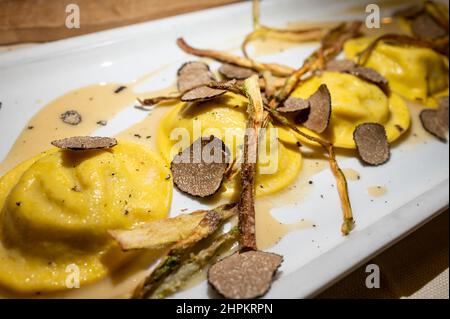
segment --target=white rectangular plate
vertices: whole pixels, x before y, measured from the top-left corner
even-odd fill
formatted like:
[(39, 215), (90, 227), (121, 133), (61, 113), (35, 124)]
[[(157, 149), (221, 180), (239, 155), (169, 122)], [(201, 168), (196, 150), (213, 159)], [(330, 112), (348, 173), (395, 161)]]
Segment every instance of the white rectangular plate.
[[(344, 238), (340, 233), (340, 205), (336, 190), (329, 186), (334, 183), (332, 175), (327, 169), (314, 177), (315, 187), (301, 203), (274, 210), (274, 214), (283, 220), (312, 219), (319, 227), (290, 233), (270, 250), (284, 255), (285, 259), (281, 272), (266, 298), (300, 298), (311, 297), (327, 287), (359, 265), (438, 214), (449, 203), (449, 149), (447, 144), (431, 139), (426, 143), (396, 146), (393, 150), (391, 160), (384, 166), (375, 168), (363, 167), (357, 159), (341, 159), (341, 166), (356, 169), (363, 177), (360, 182), (350, 182), (350, 191), (357, 227), (350, 237)], [(154, 79), (141, 90), (160, 89), (166, 87), (173, 77), (177, 68), (182, 62), (191, 59), (176, 47), (175, 40), (180, 36), (184, 36), (196, 46), (223, 49), (237, 48), (246, 33), (251, 31), (251, 2), (239, 4), (137, 25), (0, 54), (0, 100), (3, 104), (0, 114), (0, 159), (5, 156), (23, 127), (42, 105), (71, 90), (84, 86), (101, 82), (127, 83), (164, 65), (171, 65), (158, 79)], [(262, 5), (263, 19), (265, 24), (282, 27), (289, 22), (364, 18), (364, 11), (345, 10), (356, 5), (361, 5), (361, 1), (347, 1), (265, 0)], [(315, 46), (309, 45), (289, 50), (279, 55), (262, 57), (263, 60), (278, 62), (297, 67)], [(181, 298), (208, 298), (207, 284), (203, 283), (176, 295)], [(181, 208), (198, 209), (197, 203), (175, 194), (172, 214), (179, 212)], [(372, 202), (365, 189), (374, 185), (387, 185), (389, 192), (383, 197)], [(118, 122), (116, 132), (130, 124), (146, 114), (129, 117)], [(319, 200), (322, 193), (328, 194), (324, 200)], [(41, 105), (35, 102), (42, 99)]]

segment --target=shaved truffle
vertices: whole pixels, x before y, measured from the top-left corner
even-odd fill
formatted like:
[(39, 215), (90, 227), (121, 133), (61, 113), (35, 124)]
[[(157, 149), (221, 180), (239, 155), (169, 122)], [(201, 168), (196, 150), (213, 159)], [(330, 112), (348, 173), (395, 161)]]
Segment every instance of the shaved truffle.
[(359, 155), (362, 161), (369, 165), (376, 166), (386, 163), (390, 157), (390, 147), (384, 126), (376, 123), (365, 123), (356, 127), (353, 136), (357, 149)]
[(331, 96), (329, 91), (326, 85), (322, 84), (317, 91), (308, 100), (310, 105), (309, 109), (302, 112), (297, 116), (297, 121), (307, 128), (319, 134), (324, 132), (328, 127), (331, 115), (332, 108), (331, 105)]
[(302, 111), (309, 108), (311, 103), (307, 100), (301, 99), (302, 98), (289, 97), (284, 103), (282, 107), (278, 108), (277, 111), (284, 113), (288, 113)]
[(111, 148), (117, 145), (117, 140), (113, 138), (105, 137), (98, 137), (82, 136), (80, 137), (72, 137), (54, 141), (50, 143), (56, 147), (66, 150), (79, 151), (87, 150), (104, 149)]
[(223, 142), (223, 141), (213, 136), (209, 137), (204, 137), (197, 140), (189, 147), (175, 157), (172, 162), (171, 167), (174, 182), (180, 191), (196, 197), (206, 197), (214, 195), (219, 189), (222, 183), (223, 179), (228, 167), (229, 157), (229, 150)]
[(411, 18), (413, 18), (417, 16), (424, 11), (424, 8), (422, 4), (414, 4), (414, 5), (403, 8), (393, 13), (394, 16), (398, 16), (410, 19)]
[(202, 62), (189, 62), (182, 65), (182, 66), (178, 71), (178, 82), (177, 84), (179, 92), (185, 92), (192, 89), (200, 86), (209, 84), (211, 82), (216, 80), (214, 76), (210, 70), (208, 65)]
[(439, 109), (438, 107), (437, 116), (439, 121), (443, 128), (448, 131), (449, 127), (449, 98), (448, 96), (446, 97), (442, 97), (438, 99)]
[(248, 78), (255, 74), (256, 74), (256, 72), (250, 69), (238, 66), (231, 64), (223, 64), (219, 69), (219, 73), (227, 79), (230, 79), (243, 80)]
[(77, 125), (82, 122), (82, 117), (77, 111), (73, 110), (70, 110), (60, 115), (61, 120), (65, 123), (71, 125)]
[(352, 70), (357, 67), (357, 64), (350, 60), (332, 60), (327, 63), (326, 69), (327, 71), (336, 72), (348, 72)]
[(448, 129), (440, 118), (439, 115), (439, 110), (433, 109), (424, 109), (420, 114), (420, 118), (422, 125), (426, 131), (433, 135), (445, 143), (447, 140), (447, 133)]
[(247, 251), (249, 252), (237, 253), (222, 260), (211, 267), (208, 272), (208, 280), (217, 292), (226, 298), (231, 299), (253, 299), (265, 295), (269, 289), (273, 280), (274, 275), (281, 264), (283, 260), (282, 256), (276, 254), (257, 251)]
[(226, 90), (218, 89), (211, 88), (207, 86), (201, 86), (188, 91), (182, 95), (181, 100), (181, 101), (186, 102), (191, 102), (204, 101), (212, 99), (220, 96), (226, 93), (227, 92)]
[(388, 80), (383, 76), (379, 73), (373, 69), (364, 67), (356, 67), (355, 69), (350, 72), (352, 74), (368, 82), (372, 83), (376, 85), (388, 96), (390, 95), (390, 90)]
[(358, 77), (363, 80), (371, 83), (377, 85), (388, 97), (390, 94), (390, 90), (388, 80), (382, 75), (375, 70), (370, 68), (360, 66), (349, 60), (334, 60), (327, 63), (327, 70), (333, 72), (347, 73)]
[(425, 12), (420, 14), (413, 20), (411, 25), (412, 31), (417, 37), (424, 40), (428, 40), (432, 41), (443, 37), (447, 35), (447, 31), (439, 25), (439, 23), (435, 21), (435, 19), (427, 13)]

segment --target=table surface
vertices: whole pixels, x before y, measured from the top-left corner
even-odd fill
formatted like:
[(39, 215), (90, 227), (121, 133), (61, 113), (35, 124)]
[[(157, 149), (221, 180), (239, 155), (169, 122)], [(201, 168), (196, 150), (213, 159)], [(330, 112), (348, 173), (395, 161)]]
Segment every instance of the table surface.
[[(317, 298), (449, 298), (449, 210), (446, 211), (401, 241), (350, 274), (320, 294)], [(234, 2), (238, 0), (164, 0), (164, 6), (160, 6), (155, 9), (155, 5), (162, 2), (155, 0), (119, 0), (135, 7), (133, 11), (125, 6), (120, 6), (113, 12), (103, 12), (96, 7), (90, 14), (90, 19), (97, 14), (97, 25), (91, 28), (90, 32), (104, 29), (182, 13)], [(0, 0), (0, 8), (0, 43), (16, 43), (0, 46), (0, 51), (11, 51), (35, 44), (23, 43), (24, 41), (31, 42), (39, 42), (63, 38), (74, 35), (56, 21), (47, 21), (47, 26), (37, 25), (25, 25), (22, 21), (11, 19), (6, 23), (2, 21), (1, 17), (7, 8), (9, 17), (14, 16), (14, 12), (23, 12), (24, 7), (13, 5), (13, 0)], [(366, 269), (367, 264), (375, 264), (379, 266), (381, 275), (381, 284), (379, 289), (368, 289), (365, 284), (367, 276)], [(86, 5), (86, 0), (71, 1), (61, 0), (51, 2), (39, 0), (26, 0), (19, 2), (23, 5), (35, 5), (39, 3), (43, 12), (51, 10), (67, 2)], [(138, 7), (153, 3), (153, 9), (136, 15)], [(42, 27), (47, 28), (46, 32), (42, 33)], [(108, 23), (102, 23), (102, 17)], [(9, 40), (5, 41), (7, 34)]]

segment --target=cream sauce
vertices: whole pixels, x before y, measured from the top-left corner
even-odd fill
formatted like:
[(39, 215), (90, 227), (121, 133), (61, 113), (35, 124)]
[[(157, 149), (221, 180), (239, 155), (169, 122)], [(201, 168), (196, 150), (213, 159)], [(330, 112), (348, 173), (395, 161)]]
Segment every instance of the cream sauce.
[[(102, 84), (92, 85), (69, 92), (51, 102), (40, 110), (37, 114), (33, 116), (25, 128), (19, 136), (12, 148), (4, 160), (0, 165), (0, 175), (2, 175), (19, 163), (40, 153), (51, 148), (51, 141), (72, 136), (91, 135), (99, 126), (98, 121), (110, 121), (119, 111), (135, 102), (136, 96), (129, 87), (117, 94), (113, 93), (122, 85), (112, 84)], [(64, 123), (59, 116), (69, 110), (75, 110), (82, 116), (82, 120), (80, 124), (76, 125), (72, 125)]]
[[(156, 136), (158, 128), (158, 125), (160, 121), (170, 109), (170, 104), (159, 104), (158, 106), (152, 107), (147, 111), (150, 114), (141, 121), (129, 127), (115, 136), (119, 139), (129, 140), (134, 142), (139, 143), (151, 148), (155, 152), (159, 152), (156, 145)], [(147, 94), (145, 96), (141, 95), (141, 98), (146, 98), (158, 96), (165, 96), (177, 90), (174, 87), (169, 88)]]
[(361, 177), (359, 173), (355, 170), (350, 168), (349, 168), (342, 169), (342, 170), (348, 182), (349, 181), (357, 181), (361, 179)]
[(381, 197), (387, 194), (388, 190), (386, 187), (382, 186), (371, 186), (373, 187), (368, 187), (367, 190), (368, 194), (373, 197)]
[[(328, 167), (328, 162), (321, 156), (315, 153), (305, 153), (301, 172), (295, 183), (280, 193), (270, 196), (258, 198), (255, 205), (256, 213), (256, 229), (257, 245), (259, 249), (264, 250), (275, 245), (286, 235), (294, 231), (311, 228), (315, 222), (300, 218), (297, 222), (290, 224), (284, 224), (277, 220), (272, 214), (273, 209), (286, 206), (294, 205), (298, 205), (303, 199), (307, 197), (313, 186), (310, 182), (310, 178), (317, 174)], [(297, 209), (302, 210), (300, 204)]]

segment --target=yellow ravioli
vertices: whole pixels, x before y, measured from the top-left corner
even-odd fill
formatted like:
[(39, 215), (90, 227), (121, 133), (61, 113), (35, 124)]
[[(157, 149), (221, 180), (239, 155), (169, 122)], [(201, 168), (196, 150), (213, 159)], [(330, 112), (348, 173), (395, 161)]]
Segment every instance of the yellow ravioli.
[[(391, 142), (399, 138), (403, 133), (407, 131), (410, 125), (410, 114), (405, 102), (398, 96), (392, 93), (391, 97), (387, 97), (379, 87), (362, 80), (357, 77), (352, 75), (333, 72), (324, 72), (322, 75), (314, 77), (304, 82), (294, 91), (292, 96), (300, 98), (306, 99), (316, 92), (321, 84), (326, 84), (331, 94), (332, 106), (332, 112), (330, 122), (326, 131), (321, 136), (331, 142), (337, 147), (342, 148), (353, 149), (356, 147), (353, 139), (353, 133), (356, 127), (360, 124), (369, 122), (378, 123), (384, 126), (386, 130), (388, 139)], [(303, 127), (299, 126), (302, 131), (314, 136), (318, 136), (317, 134)]]
[[(410, 100), (418, 101), (432, 107), (437, 105), (435, 99), (436, 95), (448, 95), (449, 82), (448, 71), (448, 59), (432, 50), (427, 48), (396, 46), (380, 42), (370, 56), (364, 65), (374, 69), (387, 78), (392, 90)], [(345, 54), (348, 59), (355, 59), (357, 54), (367, 48), (374, 38), (365, 37), (351, 40), (346, 43), (344, 48)]]
[(121, 142), (111, 150), (71, 152), (54, 149), (21, 164), (0, 179), (0, 287), (20, 293), (48, 292), (68, 289), (77, 279), (68, 275), (77, 276), (79, 270), (79, 282), (81, 287), (98, 280), (107, 275), (130, 255), (121, 252), (106, 231), (112, 229), (130, 229), (149, 221), (165, 218), (169, 211), (172, 195), (172, 179), (167, 179), (171, 171), (164, 162), (142, 146), (132, 143)]
[[(210, 102), (192, 104), (180, 103), (171, 110), (160, 123), (157, 139), (158, 147), (168, 162), (172, 161), (174, 155), (188, 147), (196, 140), (202, 136), (208, 136), (213, 135), (223, 140), (232, 154), (233, 159), (241, 153), (247, 118), (246, 114), (247, 102), (245, 98), (231, 94), (227, 94)], [(256, 180), (256, 192), (257, 196), (272, 194), (286, 188), (296, 179), (301, 168), (302, 158), (297, 146), (295, 137), (288, 131), (284, 129), (270, 126), (265, 135), (261, 140)], [(239, 191), (239, 175), (231, 180), (225, 182), (221, 190), (222, 195), (236, 196)]]

